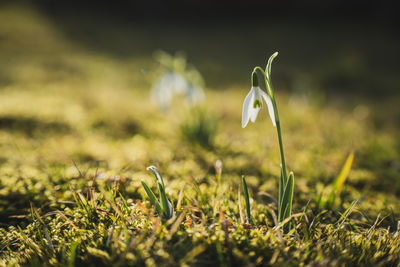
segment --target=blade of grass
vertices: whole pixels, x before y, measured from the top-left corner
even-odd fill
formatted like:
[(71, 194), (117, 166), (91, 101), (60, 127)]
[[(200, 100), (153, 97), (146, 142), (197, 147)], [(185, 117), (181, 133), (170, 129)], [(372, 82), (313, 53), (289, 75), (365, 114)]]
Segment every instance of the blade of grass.
[(42, 253), (43, 254), (38, 245), (26, 236), (22, 229), (21, 230), (20, 226), (17, 226), (18, 230), (19, 237), (17, 234), (17, 236), (20, 240), (24, 242), (24, 244), (30, 248), (35, 252), (37, 256), (42, 257)]
[(79, 199), (82, 206), (88, 215), (89, 216), (90, 214), (89, 209), (87, 204), (87, 200), (85, 198), (82, 194), (78, 192), (77, 194), (78, 198)]
[[(38, 223), (37, 223), (35, 219), (37, 216), (36, 211), (35, 211), (33, 206), (31, 202), (30, 203), (31, 213), (32, 219), (34, 223), (36, 229), (40, 240), (42, 245), (45, 246), (46, 246), (45, 242), (44, 241), (43, 235)], [(42, 224), (41, 222), (41, 218), (37, 217), (38, 221)]]
[(74, 243), (73, 241), (70, 247), (70, 253), (68, 261), (68, 265), (69, 267), (73, 267), (75, 266), (76, 252), (78, 246), (78, 242), (74, 241)]
[(345, 163), (335, 183), (336, 197), (339, 197), (340, 193), (341, 193), (342, 187), (348, 176), (351, 169), (352, 164), (354, 159), (354, 152), (352, 152), (347, 158)]
[(119, 191), (118, 193), (124, 204), (124, 206), (128, 214), (130, 213), (130, 210), (125, 199)]
[(350, 172), (351, 168), (354, 158), (354, 152), (351, 152), (348, 156), (338, 176), (335, 180), (333, 184), (333, 191), (332, 191), (330, 196), (328, 202), (331, 206), (334, 205), (336, 200), (339, 199), (342, 188)]
[(251, 219), (250, 204), (249, 195), (246, 181), (244, 176), (242, 176), (242, 181), (243, 191), (245, 199), (246, 207), (246, 223), (248, 223), (249, 224)]
[[(54, 252), (54, 247), (51, 239), (50, 236), (47, 225), (45, 223), (41, 217), (39, 213), (35, 207), (30, 202), (31, 208), (31, 212), (32, 210), (35, 214), (37, 219), (38, 219), (42, 226), (44, 234), (44, 238), (45, 237), (47, 242), (47, 246), (51, 249), (52, 252)], [(44, 240), (37, 224), (36, 224), (38, 231), (39, 232), (42, 244), (44, 244)]]
[(76, 229), (80, 229), (69, 219), (68, 219), (66, 215), (62, 212), (58, 210), (56, 212), (67, 222)]
[(167, 239), (170, 240), (174, 234), (178, 231), (179, 227), (181, 224), (186, 215), (186, 212), (182, 212), (179, 216), (174, 222), (171, 227), (169, 232), (167, 236)]
[(180, 191), (178, 198), (177, 204), (176, 207), (177, 212), (179, 212), (181, 209), (182, 202), (184, 195), (183, 191), (184, 189), (183, 187)]
[(347, 219), (350, 214), (352, 213), (353, 209), (355, 206), (357, 202), (357, 200), (353, 201), (352, 205), (342, 214), (340, 219), (338, 220), (339, 226), (338, 225), (337, 230), (339, 230), (343, 224)]
[(238, 189), (238, 204), (239, 212), (240, 222), (243, 226), (244, 223), (244, 220), (242, 208), (241, 196), (240, 187)]

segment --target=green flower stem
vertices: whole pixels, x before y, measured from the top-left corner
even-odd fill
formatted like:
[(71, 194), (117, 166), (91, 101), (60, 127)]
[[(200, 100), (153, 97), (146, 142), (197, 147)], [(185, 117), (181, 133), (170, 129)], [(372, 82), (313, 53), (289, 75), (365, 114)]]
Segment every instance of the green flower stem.
[[(284, 179), (285, 185), (287, 181), (287, 175), (285, 159), (283, 147), (282, 135), (281, 130), (279, 116), (278, 110), (276, 102), (274, 95), (274, 92), (271, 84), (265, 72), (262, 68), (258, 66), (254, 68), (253, 72), (254, 74), (257, 70), (261, 72), (263, 76), (264, 77), (268, 95), (269, 95), (273, 104), (274, 111), (275, 115), (275, 120), (277, 131), (279, 145), (281, 158), (281, 162), (284, 176), (283, 175)], [(252, 74), (252, 78), (253, 80), (253, 76)]]
[[(271, 99), (273, 105), (275, 116), (275, 120), (276, 126), (279, 145), (281, 158), (281, 171), (282, 179), (280, 179), (279, 183), (280, 183), (279, 187), (280, 189), (284, 189), (283, 192), (286, 190), (286, 186), (288, 182), (286, 166), (283, 146), (282, 135), (279, 116), (278, 110), (277, 106), (272, 87), (266, 76), (265, 77), (264, 75), (268, 93)], [(290, 215), (291, 211), (286, 212), (281, 210), (287, 207), (282, 207), (282, 205), (286, 206), (286, 201), (285, 204), (283, 199), (284, 197), (285, 196), (281, 195), (279, 197), (279, 208), (278, 206), (279, 214), (278, 218), (279, 222), (280, 222), (286, 218), (286, 214)]]
[[(268, 94), (271, 99), (273, 106), (274, 111), (275, 121), (277, 132), (279, 146), (281, 159), (281, 165), (282, 169), (281, 171), (282, 179), (280, 179), (279, 184), (280, 191), (282, 190), (280, 189), (285, 189), (288, 181), (286, 164), (285, 159), (283, 145), (281, 128), (278, 110), (276, 100), (274, 96), (274, 92), (271, 84), (270, 81), (267, 76), (265, 71), (260, 67), (255, 67), (253, 71), (253, 74), (258, 71), (260, 71), (264, 77), (267, 91)], [(280, 211), (279, 215), (279, 221), (283, 220), (285, 216), (285, 214), (280, 214), (282, 213), (282, 209), (281, 204), (282, 205), (281, 201), (283, 200), (283, 196), (282, 192), (280, 192), (279, 199), (279, 204), (278, 210)], [(252, 75), (252, 81), (253, 79), (253, 75)]]
[(281, 130), (278, 112), (277, 106), (275, 100), (276, 99), (272, 99), (275, 115), (277, 132), (279, 145), (280, 149), (281, 161), (283, 172), (283, 176), (285, 184), (287, 183), (287, 175), (285, 159), (283, 147), (282, 135)]

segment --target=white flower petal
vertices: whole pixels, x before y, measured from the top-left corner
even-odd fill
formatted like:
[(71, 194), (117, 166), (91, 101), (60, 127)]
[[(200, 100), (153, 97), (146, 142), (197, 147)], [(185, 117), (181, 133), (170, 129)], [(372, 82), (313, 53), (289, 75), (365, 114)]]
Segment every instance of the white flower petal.
[(254, 89), (252, 88), (246, 97), (243, 104), (242, 115), (242, 128), (245, 128), (249, 120), (251, 112), (251, 110), (254, 100)]
[(188, 86), (186, 81), (183, 76), (175, 72), (171, 74), (171, 85), (173, 89), (176, 93), (183, 93), (187, 90), (187, 86)]
[(172, 77), (170, 73), (165, 73), (165, 74), (161, 76), (157, 82), (153, 85), (151, 95), (152, 99), (160, 108), (164, 110), (168, 109), (173, 96), (171, 78)]
[(187, 91), (185, 97), (187, 101), (191, 104), (198, 103), (204, 101), (205, 97), (205, 95), (202, 87), (189, 83), (187, 89)]
[(261, 90), (260, 92), (266, 103), (268, 108), (269, 115), (273, 124), (273, 126), (276, 126), (275, 115), (273, 106), (271, 98), (265, 92)]
[[(259, 88), (261, 87), (253, 87), (252, 90), (254, 90), (254, 99), (252, 100), (250, 112), (250, 120), (254, 123), (260, 110), (262, 106), (262, 99), (261, 95), (263, 91)], [(257, 102), (259, 103), (256, 103)]]
[(256, 108), (252, 107), (250, 112), (251, 114), (250, 113), (250, 118), (251, 122), (253, 122), (254, 123), (260, 110), (260, 108), (258, 107)]

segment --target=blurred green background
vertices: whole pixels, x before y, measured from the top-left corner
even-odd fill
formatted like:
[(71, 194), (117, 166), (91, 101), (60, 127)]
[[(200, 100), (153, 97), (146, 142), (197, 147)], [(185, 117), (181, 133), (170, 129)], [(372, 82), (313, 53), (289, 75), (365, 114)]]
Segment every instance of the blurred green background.
[(49, 69), (56, 75), (62, 74), (84, 78), (76, 61), (68, 62), (60, 61), (58, 57), (65, 55), (78, 57), (82, 54), (95, 56), (132, 66), (131, 74), (143, 81), (140, 70), (151, 71), (152, 53), (159, 48), (169, 52), (184, 51), (190, 62), (197, 66), (206, 79), (209, 87), (213, 89), (236, 85), (247, 86), (249, 73), (253, 65), (264, 65), (267, 58), (273, 51), (280, 51), (280, 58), (274, 69), (275, 79), (280, 89), (292, 92), (317, 90), (337, 94), (351, 94), (381, 96), (399, 95), (398, 75), (399, 49), (400, 41), (397, 33), (399, 22), (387, 1), (372, 4), (359, 1), (331, 1), (320, 5), (317, 0), (301, 4), (294, 1), (278, 3), (271, 1), (255, 1), (250, 4), (222, 1), (217, 3), (192, 1), (124, 1), (118, 4), (100, 0), (95, 3), (72, 3), (68, 1), (43, 1), (3, 1), (1, 5), (1, 71), (0, 82), (3, 86), (15, 82), (15, 70), (9, 67), (19, 63), (19, 60)]
[[(311, 196), (320, 195), (326, 185), (332, 183), (349, 151), (356, 151), (354, 173), (349, 177), (350, 189), (347, 196), (348, 203), (357, 198), (366, 197), (364, 209), (373, 208), (371, 217), (390, 204), (396, 206), (400, 192), (400, 135), (399, 50), (398, 19), (392, 8), (384, 2), (370, 4), (362, 2), (327, 2), (326, 6), (313, 1), (303, 5), (291, 1), (280, 3), (256, 1), (250, 5), (245, 4), (172, 1), (110, 3), (106, 1), (85, 4), (60, 1), (1, 1), (0, 6), (0, 197), (0, 209), (7, 215), (13, 215), (29, 207), (28, 200), (39, 205), (55, 199), (69, 199), (68, 186), (77, 177), (77, 167), (97, 169), (111, 179), (115, 175), (135, 178), (130, 193), (136, 197), (145, 166), (156, 164), (167, 177), (187, 179), (188, 174), (201, 179), (213, 173), (213, 165), (218, 158), (223, 161), (226, 175), (233, 181), (241, 174), (248, 174), (250, 187), (276, 194), (279, 171), (277, 147), (274, 130), (265, 116), (260, 116), (261, 123), (242, 130), (240, 124), (242, 102), (250, 87), (250, 73), (255, 65), (264, 66), (268, 57), (275, 51), (281, 53), (274, 63), (272, 76), (280, 107), (289, 165), (297, 174), (298, 204), (305, 204)], [(152, 55), (160, 49), (172, 54), (178, 51), (185, 52), (188, 61), (199, 69), (206, 81), (207, 110), (219, 124), (213, 140), (213, 149), (205, 151), (193, 150), (180, 139), (178, 125), (191, 117), (178, 106), (167, 115), (160, 114), (148, 98), (158, 65)], [(186, 133), (192, 133), (193, 126), (187, 126)], [(384, 193), (377, 199), (376, 192)]]
[(234, 88), (246, 91), (249, 86), (249, 74), (255, 65), (264, 65), (269, 55), (276, 51), (280, 52), (279, 59), (274, 66), (274, 82), (278, 90), (302, 97), (318, 105), (324, 105), (338, 102), (352, 109), (363, 103), (374, 109), (370, 114), (375, 125), (388, 124), (397, 128), (400, 121), (400, 113), (398, 105), (400, 90), (399, 80), (400, 40), (397, 33), (399, 20), (389, 2), (370, 3), (359, 1), (332, 1), (322, 4), (315, 0), (304, 3), (285, 1), (278, 3), (271, 1), (256, 1), (251, 4), (222, 1), (217, 3), (193, 1), (156, 1), (146, 2), (126, 1), (118, 3), (99, 1), (95, 3), (72, 3), (68, 1), (42, 1), (1, 1), (0, 9), (0, 90), (39, 87), (43, 90), (57, 90), (65, 88), (83, 91), (91, 87), (110, 87), (114, 89), (147, 90), (155, 79), (152, 75), (156, 67), (153, 52), (160, 49), (170, 53), (183, 52), (191, 63), (203, 74), (208, 89), (219, 90)]

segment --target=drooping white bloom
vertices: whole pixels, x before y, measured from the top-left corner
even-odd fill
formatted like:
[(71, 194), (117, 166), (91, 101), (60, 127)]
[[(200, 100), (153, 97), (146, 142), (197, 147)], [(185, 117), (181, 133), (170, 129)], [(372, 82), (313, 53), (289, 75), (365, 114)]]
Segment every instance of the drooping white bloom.
[(160, 77), (157, 82), (153, 85), (151, 93), (152, 100), (164, 111), (168, 110), (173, 99), (174, 95), (183, 95), (186, 103), (191, 106), (203, 101), (205, 100), (205, 95), (202, 86), (191, 80), (186, 78), (192, 78), (192, 76), (187, 77), (180, 74), (174, 71), (169, 70)]
[(203, 88), (204, 82), (203, 78), (199, 72), (193, 67), (191, 67), (185, 71), (185, 77), (188, 83), (187, 89), (185, 93), (185, 99), (187, 103), (187, 104), (192, 105), (199, 103), (205, 100), (205, 96)]
[(158, 81), (154, 85), (152, 89), (152, 93), (151, 93), (153, 101), (154, 101), (164, 110), (168, 109), (171, 102), (174, 94), (179, 93), (184, 93), (187, 89), (187, 83), (185, 79), (181, 75), (177, 73), (172, 71), (168, 71), (160, 77)]
[(193, 104), (198, 103), (204, 101), (205, 97), (205, 95), (202, 87), (194, 84), (189, 82), (185, 96), (185, 98), (189, 104)]
[(250, 119), (254, 123), (263, 104), (263, 98), (266, 103), (270, 117), (274, 126), (276, 126), (275, 117), (273, 106), (271, 99), (261, 88), (257, 86), (253, 86), (250, 91), (247, 95), (245, 99), (243, 104), (242, 117), (242, 128), (245, 128)]

